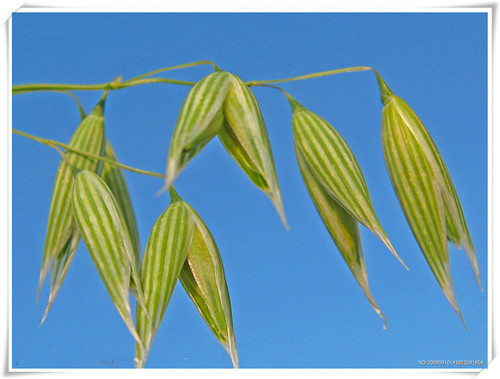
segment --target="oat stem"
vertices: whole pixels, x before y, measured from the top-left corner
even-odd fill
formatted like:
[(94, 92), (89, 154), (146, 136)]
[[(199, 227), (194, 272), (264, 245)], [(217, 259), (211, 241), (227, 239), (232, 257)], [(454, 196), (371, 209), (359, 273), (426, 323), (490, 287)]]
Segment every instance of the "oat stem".
[(176, 69), (193, 67), (201, 65), (209, 64), (216, 68), (216, 64), (212, 61), (208, 60), (201, 60), (203, 61), (199, 61), (185, 64), (168, 67), (155, 70), (141, 75), (129, 80), (123, 83), (126, 83), (134, 81), (163, 72)]
[(332, 70), (314, 73), (309, 74), (296, 77), (280, 79), (276, 79), (255, 81), (245, 82), (249, 86), (259, 86), (265, 84), (278, 83), (301, 80), (314, 78), (321, 77), (343, 73), (362, 71), (373, 70), (371, 71), (377, 72), (372, 67), (364, 66), (358, 66), (354, 67), (351, 67)]
[(393, 93), (376, 69), (368, 66), (358, 66), (354, 67), (350, 67), (320, 72), (289, 78), (270, 80), (255, 81), (245, 82), (249, 86), (264, 86), (274, 88), (280, 90), (292, 103), (292, 100), (295, 101), (289, 94), (279, 87), (268, 85), (271, 83), (280, 83), (314, 78), (321, 77), (343, 73), (355, 72), (371, 70), (375, 73), (379, 87), (381, 98), (382, 103), (385, 104), (387, 100)]
[(215, 71), (217, 67), (213, 61), (207, 60), (204, 60), (195, 62), (158, 69), (138, 76), (121, 83), (121, 79), (117, 81), (116, 79), (109, 83), (97, 84), (29, 84), (17, 85), (12, 87), (12, 95), (30, 92), (39, 91), (55, 91), (78, 90), (115, 90), (143, 84), (158, 83), (166, 83), (184, 85), (192, 85), (196, 84), (192, 82), (163, 78), (146, 78), (148, 77), (163, 72), (176, 69), (193, 67), (206, 64), (212, 65)]
[(115, 81), (107, 83), (99, 84), (51, 84), (47, 83), (37, 84), (27, 84), (17, 85), (12, 87), (12, 94), (15, 95), (29, 92), (42, 91), (54, 91), (77, 90), (116, 90), (133, 86), (138, 85), (154, 83), (167, 83), (172, 84), (187, 85), (191, 86), (196, 83), (185, 81), (163, 78), (146, 78), (144, 79), (131, 80), (124, 82), (116, 83)]
[[(12, 87), (12, 95), (30, 92), (39, 91), (56, 91), (79, 90), (116, 90), (138, 85), (156, 83), (164, 83), (193, 86), (194, 82), (185, 81), (165, 78), (151, 78), (148, 77), (163, 72), (176, 69), (192, 67), (205, 64), (209, 64), (213, 66), (214, 70), (219, 70), (218, 66), (212, 61), (208, 60), (204, 60), (195, 62), (158, 69), (138, 76), (129, 80), (123, 82), (115, 79), (112, 82), (100, 84), (52, 84), (48, 83), (36, 84), (28, 84), (16, 85)], [(245, 83), (249, 86), (260, 86), (273, 83), (279, 83), (309, 79), (344, 73), (372, 70), (376, 74), (381, 91), (382, 99), (386, 97), (385, 87), (390, 91), (374, 68), (367, 66), (356, 66), (320, 72), (290, 78), (250, 81)]]
[(164, 178), (166, 177), (159, 173), (139, 169), (122, 164), (110, 159), (87, 153), (73, 148), (63, 143), (53, 140), (43, 138), (32, 135), (15, 129), (11, 129), (13, 133), (36, 141), (43, 144), (48, 146), (54, 148), (59, 151), (56, 147), (61, 147), (67, 150), (80, 155), (85, 156), (89, 158), (99, 160), (119, 167), (126, 170), (140, 174), (157, 177)]

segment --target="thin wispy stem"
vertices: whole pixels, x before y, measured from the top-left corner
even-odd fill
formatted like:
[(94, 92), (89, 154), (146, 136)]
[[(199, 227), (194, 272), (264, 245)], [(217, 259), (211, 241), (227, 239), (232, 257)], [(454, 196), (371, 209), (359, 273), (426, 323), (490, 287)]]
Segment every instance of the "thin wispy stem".
[(309, 74), (290, 78), (277, 79), (265, 80), (251, 81), (245, 83), (249, 86), (259, 86), (264, 84), (279, 83), (294, 81), (309, 79), (344, 73), (363, 71), (371, 70), (376, 71), (372, 67), (364, 66), (357, 66), (355, 67), (351, 67), (332, 70), (314, 73)]
[(58, 141), (43, 138), (36, 136), (15, 129), (11, 129), (13, 133), (30, 139), (38, 142), (50, 147), (54, 148), (60, 152), (60, 150), (56, 147), (61, 147), (67, 150), (80, 155), (93, 159), (99, 160), (116, 166), (126, 170), (140, 174), (162, 178), (166, 178), (163, 174), (135, 168), (130, 166), (125, 165), (110, 159), (96, 155), (91, 154), (75, 149), (65, 144)]
[(156, 83), (165, 83), (191, 86), (196, 84), (192, 82), (172, 79), (164, 78), (147, 78), (131, 81), (117, 83), (113, 82), (100, 84), (53, 84), (49, 83), (16, 85), (12, 87), (12, 94), (15, 95), (29, 92), (42, 91), (54, 91), (77, 90), (95, 91), (104, 90), (117, 90), (137, 85)]
[[(197, 83), (192, 82), (166, 78), (151, 78), (148, 77), (163, 72), (176, 69), (192, 67), (205, 64), (211, 64), (215, 70), (219, 69), (217, 65), (212, 61), (208, 60), (201, 61), (158, 69), (138, 76), (127, 81), (113, 80), (112, 82), (99, 84), (55, 84), (49, 83), (16, 85), (12, 87), (12, 93), (13, 95), (37, 91), (57, 91), (80, 90), (94, 91), (97, 90), (117, 90), (137, 85), (157, 83), (163, 83), (192, 86)], [(289, 78), (249, 81), (245, 84), (249, 86), (259, 86), (274, 83), (279, 83), (317, 78), (336, 74), (371, 70), (376, 74), (380, 84), (381, 78), (377, 71), (373, 68), (368, 66), (358, 66), (325, 71)]]
[(159, 73), (176, 69), (186, 68), (193, 67), (201, 65), (209, 64), (216, 68), (216, 64), (212, 61), (208, 60), (201, 60), (203, 61), (199, 61), (185, 64), (168, 67), (159, 69), (140, 75), (125, 82), (123, 83), (126, 83), (134, 81), (148, 77)]

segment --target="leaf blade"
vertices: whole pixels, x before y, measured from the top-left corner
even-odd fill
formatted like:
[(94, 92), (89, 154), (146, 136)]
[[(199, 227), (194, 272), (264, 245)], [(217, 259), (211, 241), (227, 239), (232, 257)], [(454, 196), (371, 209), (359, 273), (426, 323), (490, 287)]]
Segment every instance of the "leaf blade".
[[(114, 195), (122, 212), (132, 240), (134, 249), (134, 254), (136, 258), (137, 265), (139, 268), (141, 251), (140, 242), (136, 219), (131, 197), (125, 177), (121, 168), (108, 162), (104, 162), (102, 170), (101, 176)], [(105, 151), (105, 158), (107, 158), (118, 163), (119, 161), (113, 148), (108, 139), (106, 140)]]

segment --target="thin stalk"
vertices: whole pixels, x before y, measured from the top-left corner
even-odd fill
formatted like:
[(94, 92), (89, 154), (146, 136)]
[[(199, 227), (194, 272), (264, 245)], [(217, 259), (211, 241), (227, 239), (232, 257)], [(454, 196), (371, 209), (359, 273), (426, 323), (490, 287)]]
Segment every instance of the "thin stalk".
[(217, 66), (213, 61), (207, 60), (201, 60), (203, 61), (199, 61), (185, 64), (168, 67), (159, 69), (140, 75), (125, 82), (123, 83), (126, 83), (140, 79), (157, 74), (163, 72), (182, 68), (186, 68), (207, 64), (211, 64), (214, 68), (214, 70)]
[[(166, 71), (181, 68), (185, 68), (205, 64), (211, 64), (215, 71), (219, 69), (215, 63), (208, 60), (158, 69), (123, 82), (115, 80), (109, 83), (97, 84), (26, 84), (13, 86), (12, 91), (13, 95), (29, 92), (38, 91), (56, 91), (79, 90), (116, 90), (133, 86), (138, 85), (154, 83), (164, 83), (193, 86), (194, 82), (185, 81), (165, 78), (146, 78), (149, 76)], [(288, 82), (315, 78), (344, 73), (372, 70), (377, 76), (380, 85), (384, 83), (378, 73), (374, 68), (367, 66), (357, 66), (320, 72), (290, 78), (250, 81), (245, 83), (249, 86), (260, 86), (266, 84)], [(385, 92), (381, 85), (381, 92)]]
[[(69, 161), (66, 155), (59, 147), (55, 146), (49, 146), (55, 149), (61, 156), (61, 157), (67, 165), (74, 175), (76, 175), (76, 171)], [(46, 313), (43, 318), (40, 324), (40, 326), (42, 325), (46, 317), (47, 313)], [(38, 293), (37, 295), (37, 301), (38, 299)]]
[(280, 83), (314, 78), (343, 73), (363, 71), (371, 70), (375, 73), (379, 87), (380, 94), (382, 103), (385, 105), (388, 100), (393, 94), (393, 92), (383, 79), (377, 70), (371, 67), (365, 66), (359, 66), (355, 67), (351, 67), (321, 72), (290, 78), (272, 80), (252, 81), (245, 83), (249, 86), (264, 86), (274, 88), (280, 90), (288, 99), (292, 106), (299, 105), (293, 97), (292, 97), (285, 91), (279, 87), (270, 85), (267, 83)]
[(157, 177), (164, 178), (166, 177), (162, 174), (145, 170), (138, 169), (133, 167), (122, 164), (108, 158), (102, 157), (84, 152), (73, 148), (65, 144), (58, 141), (43, 138), (32, 135), (15, 129), (11, 129), (13, 133), (33, 140), (48, 146), (54, 148), (59, 151), (61, 151), (55, 147), (61, 147), (67, 150), (80, 155), (93, 159), (99, 160), (116, 166), (126, 170), (140, 174)]
[(80, 114), (81, 119), (85, 118), (86, 116), (85, 112), (81, 103), (77, 96), (71, 92), (66, 90), (50, 90), (50, 92), (61, 93), (71, 96), (76, 103), (77, 106)]
[(111, 89), (110, 83), (98, 84), (87, 85), (83, 84), (48, 84), (42, 83), (40, 84), (28, 84), (16, 85), (12, 87), (12, 94), (15, 95), (29, 92), (40, 91), (54, 91), (77, 90), (102, 90)]
[(267, 87), (275, 89), (280, 91), (287, 99), (288, 100), (293, 111), (297, 111), (304, 108), (297, 100), (286, 91), (283, 89), (277, 86), (266, 84), (260, 84), (259, 86)]
[(156, 83), (165, 83), (183, 85), (189, 86), (193, 86), (197, 83), (194, 82), (178, 80), (173, 79), (161, 78), (147, 78), (143, 79), (139, 79), (132, 81), (127, 81), (122, 83), (116, 88), (114, 89), (120, 89), (138, 85)]
[(255, 86), (260, 86), (264, 87), (273, 88), (280, 91), (284, 95), (285, 95), (287, 99), (291, 102), (292, 101), (296, 101), (289, 93), (280, 87), (272, 85), (266, 84), (259, 84)]
[(245, 82), (249, 86), (259, 86), (265, 84), (278, 83), (301, 80), (314, 78), (321, 77), (343, 73), (372, 70), (376, 72), (372, 67), (364, 66), (359, 66), (355, 67), (344, 68), (326, 71), (309, 74), (296, 77), (280, 79), (255, 81)]
[(67, 94), (73, 98), (77, 105), (80, 115), (81, 120), (83, 120), (86, 116), (86, 114), (82, 105), (79, 99), (76, 95), (69, 91), (62, 91), (62, 92)]
[(116, 81), (100, 84), (52, 84), (48, 83), (34, 84), (27, 84), (17, 85), (12, 87), (12, 94), (15, 95), (29, 92), (42, 91), (56, 91), (79, 90), (89, 90), (93, 91), (108, 90), (116, 90), (133, 86), (138, 85), (154, 83), (166, 83), (192, 86), (196, 83), (185, 81), (163, 78), (148, 78), (146, 79), (140, 79), (132, 81), (122, 82), (117, 83)]

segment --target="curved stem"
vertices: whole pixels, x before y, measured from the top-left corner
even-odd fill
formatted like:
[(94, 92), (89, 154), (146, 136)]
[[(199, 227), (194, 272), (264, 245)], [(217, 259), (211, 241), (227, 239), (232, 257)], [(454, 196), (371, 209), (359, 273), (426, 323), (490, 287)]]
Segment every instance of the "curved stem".
[(12, 94), (15, 95), (29, 92), (40, 91), (54, 91), (77, 90), (103, 90), (110, 89), (110, 83), (88, 85), (82, 84), (45, 84), (28, 84), (16, 85), (12, 87)]
[(81, 103), (79, 99), (76, 95), (71, 92), (67, 90), (47, 90), (48, 92), (61, 93), (71, 96), (76, 103), (77, 106), (80, 114), (80, 118), (82, 119), (86, 117), (86, 114)]
[(280, 91), (289, 101), (295, 100), (289, 93), (280, 87), (268, 84), (257, 84), (253, 86), (259, 86), (264, 87), (273, 88)]
[(293, 81), (308, 79), (326, 76), (344, 73), (370, 70), (374, 71), (373, 67), (363, 66), (344, 68), (326, 71), (309, 74), (296, 77), (281, 79), (270, 80), (252, 81), (245, 83), (249, 86), (256, 86), (264, 84), (275, 83), (279, 83)]
[(216, 65), (213, 61), (207, 60), (201, 60), (203, 61), (199, 61), (185, 64), (168, 67), (159, 69), (140, 75), (125, 82), (126, 83), (140, 79), (157, 74), (163, 72), (182, 68), (186, 68), (207, 64), (211, 64), (214, 68), (215, 70)]
[(156, 83), (163, 83), (183, 85), (192, 86), (196, 84), (197, 83), (186, 81), (178, 80), (163, 78), (147, 78), (143, 79), (139, 79), (132, 81), (128, 81), (120, 83), (117, 87), (112, 89), (120, 89), (138, 85)]
[[(164, 83), (193, 86), (195, 82), (184, 81), (165, 78), (149, 78), (147, 77), (162, 72), (175, 69), (191, 67), (204, 64), (211, 64), (215, 70), (220, 70), (214, 62), (209, 60), (195, 62), (164, 68), (152, 71), (121, 83), (120, 77), (108, 83), (88, 85), (74, 84), (31, 84), (17, 85), (12, 87), (12, 91), (13, 95), (29, 92), (38, 91), (56, 91), (79, 90), (115, 90), (143, 84), (158, 83)], [(249, 86), (261, 86), (273, 83), (279, 83), (309, 79), (344, 73), (372, 70), (376, 74), (383, 104), (393, 92), (382, 79), (377, 70), (368, 66), (357, 66), (320, 72), (290, 78), (250, 81), (245, 84)]]
[[(123, 82), (113, 80), (112, 82), (99, 84), (53, 84), (49, 83), (35, 84), (28, 84), (16, 85), (12, 87), (12, 91), (13, 95), (37, 91), (56, 91), (79, 90), (115, 90), (137, 85), (155, 83), (166, 83), (184, 85), (192, 85), (196, 84), (192, 82), (163, 78), (145, 78), (148, 76), (161, 72), (178, 68), (184, 68), (204, 64), (212, 64), (216, 70), (217, 66), (213, 61), (200, 61), (192, 63), (156, 70), (151, 72)], [(342, 73), (359, 71), (374, 70), (373, 68), (364, 66), (358, 66), (327, 71), (290, 78), (270, 80), (252, 81), (245, 83), (249, 86), (254, 86), (271, 83), (276, 83), (301, 80), (337, 74)]]
[(283, 89), (277, 86), (266, 84), (259, 84), (258, 86), (273, 88), (280, 91), (287, 99), (288, 100), (293, 111), (298, 111), (305, 108), (298, 101), (286, 91)]
[(82, 105), (79, 99), (76, 95), (69, 91), (57, 91), (60, 92), (65, 93), (72, 97), (76, 103), (79, 111), (81, 120), (83, 120), (86, 116), (86, 114)]
[(359, 66), (355, 67), (351, 67), (321, 72), (290, 78), (280, 79), (274, 80), (252, 81), (245, 83), (249, 86), (266, 86), (280, 90), (288, 98), (293, 109), (297, 105), (301, 105), (285, 91), (279, 87), (270, 85), (267, 83), (279, 83), (300, 80), (308, 79), (343, 73), (363, 71), (371, 70), (375, 73), (379, 87), (380, 94), (382, 103), (385, 105), (389, 98), (389, 97), (393, 95), (393, 91), (389, 87), (382, 78), (378, 71), (374, 68), (367, 66)]
[(166, 83), (193, 86), (196, 83), (184, 81), (164, 78), (147, 78), (145, 79), (141, 79), (124, 82), (118, 82), (114, 81), (109, 83), (85, 85), (87, 84), (27, 84), (17, 85), (12, 87), (12, 94), (15, 95), (29, 92), (42, 91), (56, 91), (79, 90), (90, 90), (94, 91), (105, 90), (116, 90), (142, 84), (157, 83)]
[(67, 150), (80, 155), (85, 156), (89, 158), (99, 160), (107, 163), (112, 164), (126, 170), (137, 173), (156, 177), (165, 178), (165, 176), (161, 174), (154, 172), (139, 169), (128, 166), (107, 158), (87, 153), (79, 150), (60, 142), (35, 136), (15, 129), (11, 129), (13, 133), (33, 140), (53, 148), (60, 151), (57, 147), (61, 147)]

